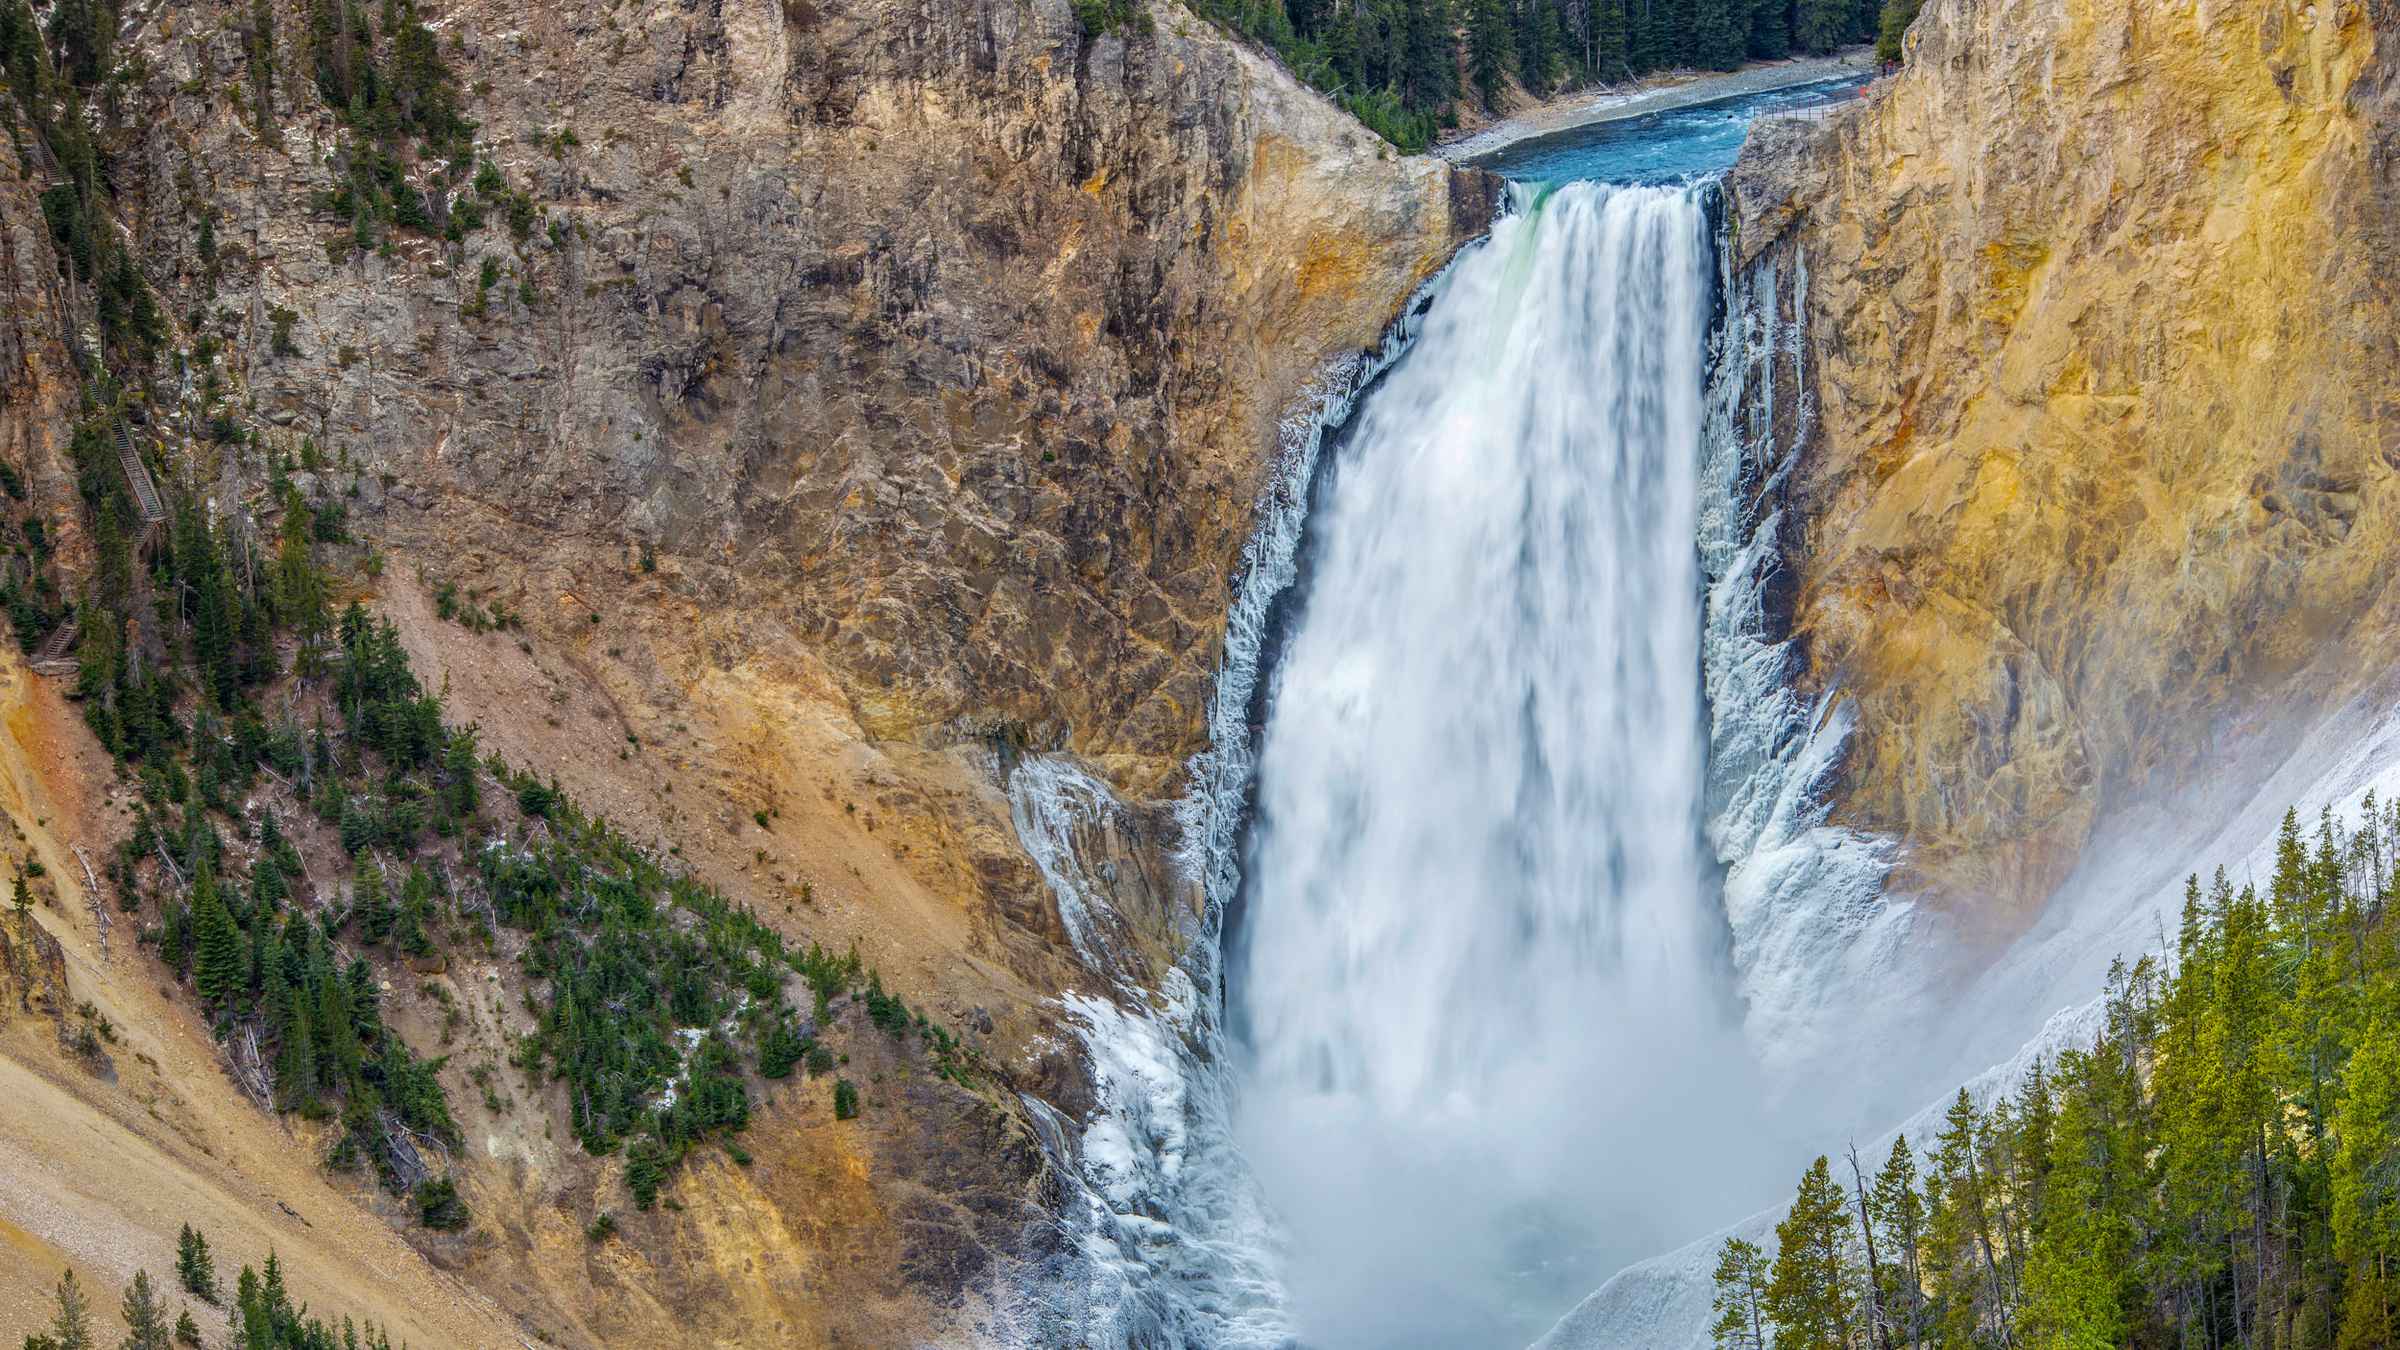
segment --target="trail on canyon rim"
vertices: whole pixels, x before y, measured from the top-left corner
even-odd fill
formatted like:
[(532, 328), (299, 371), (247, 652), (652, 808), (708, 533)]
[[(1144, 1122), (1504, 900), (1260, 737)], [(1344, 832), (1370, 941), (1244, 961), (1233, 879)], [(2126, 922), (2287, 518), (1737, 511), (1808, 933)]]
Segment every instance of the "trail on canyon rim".
[(1709, 726), (1702, 690), (1701, 447), (1714, 266), (1707, 212), (1697, 189), (1574, 185), (1532, 200), (1457, 268), (1412, 351), (1365, 403), (1311, 515), (1308, 583), (1272, 679), (1231, 1004), (1243, 1051), (1235, 1132), (1288, 1236), (1283, 1276), (1302, 1339), (1323, 1346), (1520, 1344), (1615, 1265), (1678, 1241), (1763, 1194), (1780, 1150), (1761, 1148), (1763, 1087), (1740, 1025), (1715, 856), (1704, 835)]

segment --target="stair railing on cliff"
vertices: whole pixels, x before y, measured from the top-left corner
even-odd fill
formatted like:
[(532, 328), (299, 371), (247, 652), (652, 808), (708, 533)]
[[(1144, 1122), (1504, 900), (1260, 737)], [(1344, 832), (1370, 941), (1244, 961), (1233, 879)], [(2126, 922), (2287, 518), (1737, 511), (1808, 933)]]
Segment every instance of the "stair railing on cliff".
[(79, 620), (71, 615), (49, 634), (30, 662), (30, 668), (37, 674), (56, 677), (76, 674), (80, 667), (73, 654), (80, 631)]
[(120, 414), (112, 420), (121, 466), (137, 505), (145, 530), (166, 520), (166, 513), (156, 484), (133, 441), (125, 419)]

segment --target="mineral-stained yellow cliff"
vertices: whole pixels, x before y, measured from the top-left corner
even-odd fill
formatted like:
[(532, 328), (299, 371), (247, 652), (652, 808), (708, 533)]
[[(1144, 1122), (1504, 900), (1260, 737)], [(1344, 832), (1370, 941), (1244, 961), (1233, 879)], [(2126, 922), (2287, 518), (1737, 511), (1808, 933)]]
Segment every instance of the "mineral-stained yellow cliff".
[(2232, 718), (2333, 686), (2295, 677), (2313, 664), (2339, 678), (2386, 665), (2382, 603), (2400, 547), (2399, 117), (2400, 15), (2390, 4), (2269, 0), (1932, 0), (1910, 33), (1907, 68), (1826, 126), (1762, 126), (1731, 183), (1744, 256), (1803, 260), (1820, 429), (1793, 497), (1802, 514), (1794, 627), (1808, 644), (1811, 680), (1855, 697), (1862, 721), (1838, 794), (1843, 818), (1907, 841), (1905, 885), (1932, 889), (2004, 929), (2050, 891), (2107, 810), (2190, 771)]

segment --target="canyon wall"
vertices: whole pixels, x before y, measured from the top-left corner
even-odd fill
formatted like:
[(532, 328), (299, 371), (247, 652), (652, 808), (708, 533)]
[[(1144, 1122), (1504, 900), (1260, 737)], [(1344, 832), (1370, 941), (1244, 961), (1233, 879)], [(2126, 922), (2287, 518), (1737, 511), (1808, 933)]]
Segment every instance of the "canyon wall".
[(2400, 12), (2388, 3), (2155, 3), (2150, 0), (1932, 0), (1909, 33), (1907, 66), (1825, 123), (1762, 124), (1729, 182), (1740, 255), (1804, 264), (1815, 431), (1792, 491), (1790, 624), (1808, 651), (1807, 682), (1854, 699), (1860, 724), (1834, 789), (1838, 821), (1904, 842), (1898, 889), (1931, 895), (1990, 937), (2017, 932), (2075, 864), (2096, 823), (2124, 804), (2229, 772), (2228, 745), (2259, 746), (2383, 668), (2400, 505), (2400, 88)]
[[(452, 249), (427, 239), (331, 262), (342, 224), (309, 204), (332, 186), (333, 121), (289, 65), (273, 144), (216, 92), (240, 77), (247, 6), (200, 4), (161, 12), (151, 89), (161, 102), (128, 195), (150, 275), (197, 279), (193, 221), (218, 213), (215, 307), (235, 315), (240, 382), (263, 422), (304, 433), (363, 469), (365, 527), (438, 583), (495, 593), (603, 688), (602, 735), (634, 734), (732, 776), (674, 813), (725, 827), (804, 792), (942, 824), (898, 850), (829, 818), (869, 855), (894, 855), (931, 912), (974, 899), (974, 914), (931, 919), (1042, 985), (1055, 984), (1046, 900), (985, 799), (940, 752), (996, 740), (1079, 752), (1138, 797), (1166, 795), (1200, 736), (1232, 569), (1283, 413), (1326, 358), (1372, 343), (1403, 297), (1489, 221), (1493, 186), (1484, 176), (1402, 156), (1267, 61), (1172, 8), (1106, 38), (1086, 36), (1064, 0), (946, 0), (932, 4), (650, 3), (535, 10), (467, 1), (431, 13), (495, 165), (538, 206), (528, 238), (489, 228)], [(791, 756), (856, 764), (861, 784), (791, 770)], [(290, 314), (288, 351), (268, 340), (277, 312)]]
[[(365, 249), (328, 203), (346, 137), (313, 86), (309, 8), (299, 4), (173, 0), (124, 8), (114, 105), (97, 118), (116, 221), (187, 352), (203, 336), (219, 350), (205, 382), (264, 447), (306, 462), (300, 481), (339, 494), (377, 566), (352, 580), (485, 749), (545, 776), (799, 940), (858, 949), (909, 1002), (969, 1043), (997, 1077), (970, 1091), (900, 1056), (859, 1051), (867, 1114), (838, 1124), (821, 1091), (764, 1091), (741, 1167), (714, 1155), (687, 1165), (661, 1208), (599, 1244), (584, 1224), (622, 1201), (621, 1164), (576, 1149), (555, 1086), (474, 1079), (530, 1028), (521, 971), (472, 960), (388, 991), (387, 1015), (424, 1048), (439, 1040), (467, 1145), (456, 1166), (478, 1223), (463, 1239), (425, 1233), (367, 1187), (318, 1180), (300, 1209), (344, 1206), (343, 1234), (390, 1219), (418, 1249), (376, 1283), (256, 1187), (138, 1216), (170, 1235), (181, 1217), (280, 1245), (324, 1310), (359, 1309), (441, 1344), (898, 1344), (997, 1335), (987, 1295), (1044, 1243), (1053, 1191), (1016, 1094), (1083, 1111), (1090, 1088), (1052, 998), (1106, 980), (1081, 966), (1010, 820), (1004, 774), (1021, 750), (1069, 750), (1104, 772), (1132, 804), (1107, 832), (1105, 872), (1149, 957), (1168, 955), (1195, 898), (1168, 862), (1180, 765), (1199, 746), (1237, 557), (1287, 414), (1327, 363), (1374, 342), (1407, 296), (1489, 223), (1497, 185), (1485, 175), (1400, 155), (1272, 63), (1169, 4), (1094, 36), (1065, 0), (629, 0), (609, 5), (422, 4), (487, 157), (531, 209), (522, 232), (495, 222), (456, 241), (396, 228)], [(101, 854), (125, 827), (126, 800), (66, 699), (14, 669), (7, 714), (60, 756), (28, 771), (54, 804), (10, 812), (58, 890), (38, 922), (69, 939), (71, 985), (151, 1050), (144, 1088), (185, 1139), (223, 1128), (229, 1149), (287, 1153), (276, 1185), (302, 1186), (318, 1137), (286, 1138), (230, 1086), (192, 1011), (124, 931), (103, 951), (69, 846)], [(30, 471), (31, 506), (79, 558), (67, 438), (93, 296), (64, 279), (37, 198), (58, 172), (29, 153), (0, 163), (0, 452)], [(51, 1231), (90, 1177), (68, 1172), (0, 1208), (43, 1254), (38, 1280), (0, 1290), (25, 1308), (62, 1261), (110, 1293), (157, 1233)], [(265, 504), (264, 458), (193, 433), (159, 399), (147, 423), (170, 478), (234, 520)], [(239, 1169), (178, 1143), (177, 1175), (222, 1181)], [(109, 1136), (126, 1159), (169, 1148), (137, 1119)], [(453, 600), (514, 616), (494, 632), (449, 621)], [(76, 1101), (111, 1103), (114, 1085), (75, 1082)]]

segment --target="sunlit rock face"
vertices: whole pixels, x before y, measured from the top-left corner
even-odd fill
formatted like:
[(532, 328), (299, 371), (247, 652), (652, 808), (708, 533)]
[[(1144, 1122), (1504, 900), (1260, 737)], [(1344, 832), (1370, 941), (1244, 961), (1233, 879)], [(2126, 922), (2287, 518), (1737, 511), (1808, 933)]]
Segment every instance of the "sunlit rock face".
[[(112, 212), (163, 309), (214, 338), (222, 404), (281, 449), (312, 440), (356, 538), (382, 555), (371, 594), (455, 719), (802, 939), (859, 949), (912, 1004), (965, 1031), (1006, 1073), (993, 1110), (931, 1084), (847, 1133), (762, 1119), (759, 1169), (715, 1179), (643, 1267), (591, 1264), (574, 1210), (613, 1165), (511, 1136), (471, 1159), (478, 1214), (504, 1238), (464, 1274), (531, 1324), (573, 1329), (590, 1343), (959, 1343), (980, 1289), (1051, 1200), (1014, 1093), (1080, 1110), (1092, 1075), (1056, 1032), (1062, 990), (1102, 986), (1011, 824), (1003, 768), (1029, 747), (1081, 755), (1132, 803), (1104, 840), (1119, 907), (1141, 928), (1123, 944), (1131, 977), (1159, 977), (1195, 909), (1163, 804), (1200, 746), (1238, 558), (1281, 443), (1280, 425), (1322, 373), (1376, 342), (1408, 296), (1491, 221), (1492, 179), (1398, 153), (1281, 68), (1168, 3), (1113, 37), (1086, 34), (1067, 0), (632, 0), (610, 6), (424, 2), (485, 157), (533, 207), (522, 232), (496, 220), (455, 243), (410, 230), (353, 253), (343, 220), (321, 207), (345, 133), (314, 91), (303, 5), (192, 0), (126, 13), (105, 138)], [(10, 157), (0, 178), (0, 447), (54, 527), (73, 519), (71, 340), (89, 323), (90, 299), (60, 282), (34, 174)], [(230, 505), (248, 499), (263, 461), (204, 443), (176, 447), (168, 471)], [(444, 583), (506, 606), (523, 628), (478, 643), (426, 603)], [(266, 16), (284, 37), (262, 73), (248, 31)], [(70, 569), (90, 550), (57, 530)]]
[(2270, 721), (2302, 723), (2381, 664), (2361, 658), (2388, 629), (2400, 462), (2400, 332), (2392, 307), (2400, 262), (2400, 126), (2392, 77), (2400, 22), (2386, 5), (1935, 0), (1911, 30), (1907, 68), (1825, 125), (1761, 126), (1729, 185), (1743, 258), (1797, 250), (1805, 257), (1817, 434), (1793, 488), (1794, 630), (1808, 646), (1807, 683), (1854, 698), (1860, 720), (1838, 788), (1837, 821), (1905, 843), (1897, 887), (1932, 894), (1988, 938), (2016, 932), (2073, 867), (2096, 826), (2116, 808), (2224, 771), (2221, 745)]
[[(124, 37), (148, 61), (117, 188), (133, 242), (169, 308), (216, 314), (230, 341), (222, 375), (277, 435), (312, 437), (357, 487), (353, 528), (394, 555), (392, 576), (486, 592), (574, 659), (567, 675), (640, 742), (668, 742), (704, 789), (633, 823), (645, 836), (675, 837), (778, 908), (800, 891), (722, 840), (765, 805), (811, 810), (849, 859), (815, 879), (834, 910), (830, 934), (994, 1013), (1011, 1046), (1040, 1033), (1026, 1010), (1076, 977), (1076, 961), (981, 758), (993, 743), (1074, 751), (1141, 801), (1170, 798), (1203, 731), (1233, 573), (1287, 415), (1323, 367), (1375, 342), (1408, 295), (1490, 222), (1494, 179), (1396, 151), (1273, 63), (1170, 7), (1111, 37), (1086, 34), (1066, 1), (739, 0), (534, 9), (469, 0), (443, 6), (437, 26), (487, 158), (535, 207), (523, 236), (493, 224), (457, 245), (403, 233), (386, 249), (341, 256), (338, 223), (315, 205), (342, 134), (296, 62), (277, 79), (273, 135), (213, 90), (240, 77), (250, 4), (180, 7)], [(594, 754), (584, 793), (621, 813), (645, 810), (606, 755)], [(214, 217), (215, 259), (199, 257), (194, 221)], [(460, 669), (458, 702), (477, 716), (474, 669)]]
[[(251, 371), (262, 415), (344, 446), (392, 479), (378, 503), (396, 540), (489, 551), (495, 562), (570, 584), (648, 544), (690, 593), (769, 614), (826, 663), (875, 736), (915, 736), (959, 718), (1020, 720), (1092, 754), (1142, 754), (1153, 787), (1196, 745), (1232, 566), (1282, 413), (1325, 358), (1372, 343), (1405, 296), (1490, 218), (1483, 175), (1400, 154), (1283, 71), (1174, 9), (1115, 37), (1086, 36), (1066, 2), (811, 0), (632, 4), (601, 14), (464, 1), (440, 23), (495, 164), (535, 196), (540, 229), (520, 246), (496, 229), (473, 237), (462, 262), (427, 248), (332, 264), (306, 193), (329, 184), (330, 117), (289, 113), (279, 149), (199, 94), (240, 52), (238, 37), (157, 42), (164, 119), (138, 187), (160, 209), (220, 208), (221, 304), (294, 310), (297, 353)], [(198, 270), (182, 227), (145, 240), (156, 271)], [(480, 314), (461, 313), (487, 254), (511, 281)], [(739, 631), (711, 634), (738, 660), (752, 643)], [(570, 544), (584, 567), (542, 567)]]

